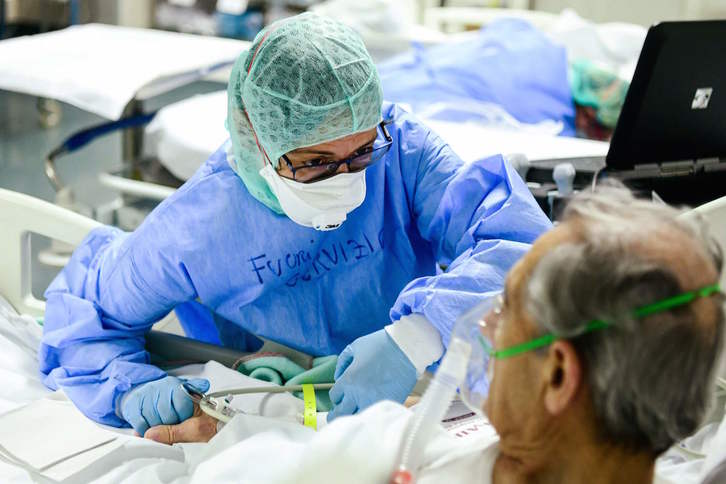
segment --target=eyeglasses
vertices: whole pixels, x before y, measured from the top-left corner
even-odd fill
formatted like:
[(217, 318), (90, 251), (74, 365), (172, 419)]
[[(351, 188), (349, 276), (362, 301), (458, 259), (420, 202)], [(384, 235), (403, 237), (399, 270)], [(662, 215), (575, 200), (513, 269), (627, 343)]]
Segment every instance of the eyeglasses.
[[(503, 348), (496, 348), (496, 334), (500, 330), (503, 317), (503, 299), (500, 293), (481, 303), (458, 320), (453, 334), (470, 343), (471, 351), (466, 377), (460, 388), (460, 394), (464, 403), (474, 411), (481, 413), (494, 373), (494, 361), (514, 357), (530, 351), (545, 347), (562, 338), (551, 333), (547, 333), (541, 336), (518, 344)], [(664, 312), (677, 307), (686, 305), (699, 298), (703, 298), (720, 293), (720, 284), (714, 284), (637, 308), (633, 312), (633, 317), (641, 319), (653, 314)], [(578, 336), (612, 327), (612, 323), (599, 320), (592, 320), (586, 324), (584, 329)]]
[(377, 127), (382, 132), (385, 143), (375, 145), (379, 139), (378, 135), (372, 146), (367, 146), (359, 150), (350, 157), (343, 160), (329, 162), (321, 160), (316, 160), (310, 161), (296, 167), (292, 164), (287, 155), (282, 155), (281, 160), (284, 160), (287, 166), (292, 173), (292, 177), (287, 176), (280, 174), (280, 176), (302, 183), (312, 183), (329, 178), (337, 174), (340, 166), (345, 164), (348, 168), (348, 172), (358, 172), (379, 161), (389, 150), (393, 142), (391, 137), (386, 127), (386, 122), (382, 121)]

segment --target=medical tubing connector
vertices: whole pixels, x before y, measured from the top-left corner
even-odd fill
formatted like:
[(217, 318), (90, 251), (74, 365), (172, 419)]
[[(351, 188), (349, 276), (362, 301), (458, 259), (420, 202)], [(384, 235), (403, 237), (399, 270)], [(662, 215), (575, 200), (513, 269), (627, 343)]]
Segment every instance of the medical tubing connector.
[(440, 428), (440, 424), (451, 404), (459, 385), (465, 377), (471, 351), (471, 346), (465, 341), (453, 335), (446, 353), (433, 379), (415, 410), (414, 414), (408, 422), (400, 448), (395, 469), (390, 481), (391, 484), (407, 484), (415, 482), (424, 450), (433, 433)]

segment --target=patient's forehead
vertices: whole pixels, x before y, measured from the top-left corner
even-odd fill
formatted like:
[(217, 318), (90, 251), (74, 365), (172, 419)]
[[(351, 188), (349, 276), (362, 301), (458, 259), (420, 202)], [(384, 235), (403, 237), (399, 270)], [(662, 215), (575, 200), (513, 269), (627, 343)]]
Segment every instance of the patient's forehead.
[(639, 238), (634, 240), (630, 249), (645, 260), (654, 261), (668, 268), (677, 278), (683, 288), (688, 289), (700, 287), (711, 284), (717, 281), (719, 274), (711, 258), (704, 249), (703, 244), (692, 235), (673, 227), (662, 226), (650, 233), (648, 237)]
[[(720, 275), (711, 257), (706, 251), (704, 245), (692, 235), (681, 230), (670, 227), (665, 227), (651, 233), (649, 237), (637, 240), (632, 245), (632, 250), (645, 260), (651, 261), (661, 265), (666, 268), (676, 277), (682, 290), (689, 291), (711, 285), (719, 281)], [(720, 303), (718, 299), (707, 298), (694, 301), (690, 305), (699, 316), (695, 321), (700, 322), (706, 326), (708, 335), (715, 329), (715, 324)]]

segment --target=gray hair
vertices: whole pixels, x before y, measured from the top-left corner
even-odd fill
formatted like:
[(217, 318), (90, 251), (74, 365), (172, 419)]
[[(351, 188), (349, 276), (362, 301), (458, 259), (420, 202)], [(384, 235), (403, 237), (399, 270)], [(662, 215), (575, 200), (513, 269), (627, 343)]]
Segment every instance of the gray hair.
[[(683, 212), (669, 206), (637, 199), (625, 188), (606, 188), (578, 195), (565, 210), (562, 221), (579, 227), (578, 240), (563, 244), (543, 256), (536, 265), (525, 289), (526, 310), (541, 330), (570, 340), (582, 360), (602, 438), (614, 444), (658, 454), (697, 429), (711, 404), (715, 368), (723, 339), (724, 315), (721, 295), (709, 298), (714, 307), (715, 320), (704, 321), (691, 304), (639, 319), (633, 316), (633, 309), (697, 288), (682, 288), (676, 273), (662, 260), (648, 255), (648, 248), (642, 244), (661, 234), (679, 230), (693, 241), (690, 251), (700, 246), (720, 275), (722, 259), (719, 247), (708, 234), (706, 224), (694, 217), (678, 217)], [(586, 324), (593, 319), (608, 321), (613, 327), (584, 334)]]

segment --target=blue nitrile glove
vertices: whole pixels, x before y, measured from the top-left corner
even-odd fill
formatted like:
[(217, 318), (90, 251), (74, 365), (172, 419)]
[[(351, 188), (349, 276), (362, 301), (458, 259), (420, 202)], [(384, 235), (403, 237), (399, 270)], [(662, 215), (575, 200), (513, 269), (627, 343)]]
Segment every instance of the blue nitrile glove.
[(184, 380), (171, 376), (166, 377), (139, 385), (123, 396), (120, 403), (120, 416), (124, 419), (142, 436), (151, 427), (164, 424), (177, 424), (193, 416), (194, 407), (192, 401), (181, 388), (181, 384), (186, 381), (204, 392), (209, 391), (210, 383), (205, 379), (198, 379)]
[(388, 334), (385, 330), (380, 330), (359, 338), (345, 348), (339, 357), (335, 373), (335, 383), (329, 394), (334, 407), (328, 415), (328, 422), (342, 415), (354, 414), (381, 400), (392, 400), (402, 403), (409, 395), (417, 381), (416, 369), (408, 358)]

